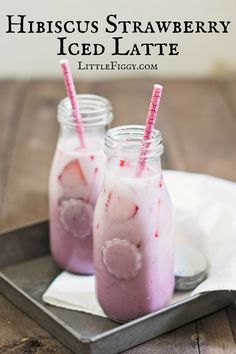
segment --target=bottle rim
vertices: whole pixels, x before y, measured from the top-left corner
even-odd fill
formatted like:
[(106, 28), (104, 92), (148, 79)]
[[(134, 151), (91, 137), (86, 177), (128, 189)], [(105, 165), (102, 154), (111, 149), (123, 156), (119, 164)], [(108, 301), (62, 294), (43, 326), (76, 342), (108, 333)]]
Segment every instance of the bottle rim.
[[(109, 125), (113, 119), (113, 115), (112, 108), (110, 101), (106, 98), (98, 95), (92, 94), (78, 94), (77, 98), (84, 127), (93, 126), (102, 126)], [(74, 111), (71, 106), (71, 103), (68, 97), (64, 97), (59, 103), (58, 108), (58, 120), (60, 124), (70, 126), (78, 126), (74, 119), (73, 115)]]
[(158, 129), (153, 129), (152, 135), (150, 139), (145, 140), (145, 144), (142, 144), (144, 134), (145, 126), (143, 125), (123, 125), (111, 129), (106, 133), (105, 138), (104, 150), (107, 155), (112, 156), (134, 156), (136, 157), (143, 153), (146, 157), (148, 159), (159, 156), (163, 153), (164, 149), (163, 145), (163, 141), (161, 133)]

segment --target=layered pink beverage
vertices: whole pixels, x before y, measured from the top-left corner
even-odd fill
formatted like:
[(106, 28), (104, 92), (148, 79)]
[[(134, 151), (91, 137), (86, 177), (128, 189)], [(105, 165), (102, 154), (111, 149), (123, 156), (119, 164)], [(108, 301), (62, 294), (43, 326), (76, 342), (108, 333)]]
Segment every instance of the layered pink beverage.
[(96, 287), (98, 300), (105, 313), (110, 317), (122, 321), (127, 321), (159, 309), (168, 304), (173, 293), (174, 283), (174, 276), (173, 257), (174, 251), (173, 228), (173, 215), (171, 203), (162, 176), (160, 162), (160, 155), (163, 151), (161, 136), (159, 132), (155, 130), (149, 146), (149, 151), (146, 163), (141, 175), (137, 177), (137, 158), (143, 131), (143, 126), (125, 126), (112, 129), (107, 133), (106, 144), (107, 163), (104, 184), (98, 199), (94, 216), (94, 260), (96, 280)]
[(61, 130), (51, 170), (49, 188), (50, 214), (50, 237), (51, 251), (54, 259), (58, 265), (64, 269), (74, 272), (86, 274), (93, 273), (93, 236), (92, 229), (94, 208), (103, 182), (105, 165), (105, 156), (103, 150), (105, 130), (112, 118), (111, 107), (108, 101), (101, 97), (93, 95), (78, 95), (78, 100), (80, 101), (81, 111), (86, 137), (86, 146), (82, 147), (78, 138), (75, 125), (72, 119), (69, 104), (69, 100), (65, 99), (60, 103), (58, 117), (61, 124)]

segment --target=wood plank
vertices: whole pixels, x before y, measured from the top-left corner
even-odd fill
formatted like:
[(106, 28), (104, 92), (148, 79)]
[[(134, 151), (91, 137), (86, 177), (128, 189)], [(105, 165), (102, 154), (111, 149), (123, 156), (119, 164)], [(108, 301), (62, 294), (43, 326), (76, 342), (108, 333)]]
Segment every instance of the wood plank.
[(167, 138), (169, 148), (175, 168), (189, 171), (200, 172), (236, 181), (236, 170), (234, 167), (236, 164), (236, 122), (230, 108), (221, 93), (216, 83), (208, 81), (174, 81), (165, 83), (165, 92), (161, 107), (161, 118), (160, 125), (162, 130)]
[(149, 105), (150, 96), (152, 92), (153, 81), (148, 79), (140, 81), (139, 79), (134, 79), (130, 80), (127, 79), (107, 81), (96, 82), (94, 86), (95, 93), (99, 94), (108, 98), (112, 103), (115, 119), (112, 126), (117, 126), (127, 124), (144, 124), (146, 118), (147, 112)]
[(231, 306), (227, 307), (226, 311), (228, 318), (231, 329), (234, 339), (235, 345), (236, 343), (236, 303), (232, 304)]
[(226, 312), (227, 311), (223, 310), (218, 312), (197, 321), (198, 338), (200, 351), (201, 354), (230, 354), (235, 353), (236, 350), (233, 336), (227, 316)]
[(0, 211), (4, 192), (7, 175), (9, 167), (9, 163), (16, 134), (17, 130), (18, 123), (21, 110), (24, 99), (25, 88), (25, 84), (21, 82), (11, 81), (0, 81), (0, 105), (1, 109), (0, 126), (0, 188)]
[[(40, 219), (46, 217), (47, 213), (46, 190), (48, 172), (58, 131), (56, 121), (56, 107), (57, 99), (62, 98), (62, 93), (57, 89), (57, 85), (45, 82), (41, 83), (29, 83), (17, 133), (16, 141), (13, 152), (6, 189), (1, 219), (1, 229), (18, 226), (32, 221), (34, 216)], [(42, 212), (43, 207), (45, 212)]]
[(126, 351), (123, 353), (130, 354), (164, 354), (162, 353), (169, 354), (181, 354), (185, 353), (190, 354), (199, 354), (198, 347), (198, 342), (196, 334), (195, 325), (193, 322), (180, 328), (176, 330), (151, 340), (147, 342), (132, 349)]
[[(43, 82), (32, 82), (28, 86), (17, 133), (16, 142), (12, 153), (12, 157), (8, 180), (6, 186), (4, 201), (1, 218), (1, 229), (15, 227), (48, 217), (48, 202), (47, 198), (48, 178), (50, 168), (58, 134), (58, 124), (56, 119), (57, 111), (57, 105), (60, 99), (64, 97), (65, 91), (64, 86), (62, 81), (54, 82), (41, 81)], [(87, 89), (87, 84), (83, 86)]]
[(219, 82), (219, 88), (221, 91), (221, 92), (229, 106), (236, 120), (236, 80), (234, 79), (229, 79), (224, 81), (224, 80)]
[(16, 308), (13, 304), (8, 301), (2, 296), (0, 294), (0, 353), (15, 353), (19, 354), (28, 353), (52, 353), (59, 352), (57, 353), (68, 354), (72, 352), (62, 346), (59, 342), (54, 339), (44, 330), (40, 327), (32, 320), (28, 317), (20, 310)]

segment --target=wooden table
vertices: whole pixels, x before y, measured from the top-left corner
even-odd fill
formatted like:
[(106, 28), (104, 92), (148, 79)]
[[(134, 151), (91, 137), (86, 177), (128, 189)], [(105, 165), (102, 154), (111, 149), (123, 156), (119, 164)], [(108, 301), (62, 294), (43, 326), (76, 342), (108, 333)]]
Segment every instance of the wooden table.
[[(58, 125), (56, 121), (56, 108), (59, 101), (65, 94), (63, 85), (62, 81), (8, 82), (0, 82), (0, 190), (1, 230), (19, 226), (48, 217), (47, 188), (48, 174), (58, 134)], [(165, 90), (160, 109), (160, 125), (165, 141), (165, 153), (163, 159), (163, 167), (168, 168), (206, 173), (236, 181), (236, 81), (163, 81)], [(126, 353), (188, 353), (209, 353), (213, 354), (236, 353), (236, 311), (234, 305), (148, 342), (130, 350)], [(0, 295), (0, 353), (70, 353), (67, 349), (7, 300)], [(149, 79), (143, 79), (103, 82), (80, 83), (80, 92), (91, 92), (106, 96), (112, 101), (115, 115), (115, 125), (130, 123), (143, 124), (147, 112), (153, 81)]]

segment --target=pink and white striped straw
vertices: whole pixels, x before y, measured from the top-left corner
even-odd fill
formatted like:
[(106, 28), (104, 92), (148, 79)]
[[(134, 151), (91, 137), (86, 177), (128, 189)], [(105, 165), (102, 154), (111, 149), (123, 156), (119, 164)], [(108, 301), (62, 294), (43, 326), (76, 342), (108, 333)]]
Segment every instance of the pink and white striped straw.
[(73, 112), (72, 113), (74, 120), (76, 124), (76, 128), (79, 136), (81, 147), (85, 147), (86, 146), (85, 141), (85, 136), (83, 124), (81, 115), (77, 99), (75, 88), (71, 71), (69, 63), (67, 59), (64, 59), (60, 61), (60, 62), (63, 73), (65, 86), (66, 87), (67, 95), (70, 100)]
[(163, 88), (161, 85), (155, 84), (153, 90), (151, 99), (147, 118), (145, 126), (144, 134), (141, 146), (140, 154), (138, 164), (137, 172), (137, 176), (140, 176), (145, 167), (148, 153), (148, 149), (150, 146), (150, 141), (156, 120)]

